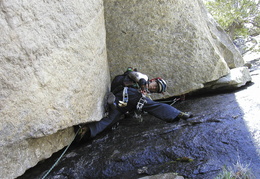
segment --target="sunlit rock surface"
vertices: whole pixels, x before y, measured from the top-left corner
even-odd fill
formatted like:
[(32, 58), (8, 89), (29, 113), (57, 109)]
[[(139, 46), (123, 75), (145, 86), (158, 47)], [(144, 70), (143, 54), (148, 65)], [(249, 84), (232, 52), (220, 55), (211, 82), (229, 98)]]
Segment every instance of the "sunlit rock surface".
[[(106, 54), (106, 50), (103, 1), (99, 0), (77, 1), (1, 1), (0, 21), (1, 27), (0, 46), (0, 113), (0, 142), (1, 152), (0, 157), (1, 163), (0, 178), (14, 178), (22, 173), (28, 168), (33, 166), (39, 161), (49, 156), (54, 152), (69, 144), (74, 135), (70, 129), (66, 129), (72, 126), (83, 122), (99, 120), (104, 112), (103, 106), (105, 93), (109, 90), (110, 79)], [(54, 136), (59, 137), (56, 141)], [(63, 133), (59, 131), (65, 129)]]
[(104, 1), (106, 26), (107, 32), (107, 40), (108, 58), (112, 77), (124, 71), (128, 66), (137, 67), (139, 71), (146, 73), (151, 77), (160, 76), (166, 79), (169, 86), (167, 95), (173, 96), (183, 94), (198, 89), (203, 88), (205, 83), (216, 80), (229, 73), (229, 68), (239, 67), (244, 64), (243, 59), (235, 47), (232, 42), (224, 32), (208, 14), (201, 1), (195, 0), (185, 0), (173, 1), (163, 0), (159, 1), (155, 0), (134, 1), (130, 0), (112, 0), (108, 1)]

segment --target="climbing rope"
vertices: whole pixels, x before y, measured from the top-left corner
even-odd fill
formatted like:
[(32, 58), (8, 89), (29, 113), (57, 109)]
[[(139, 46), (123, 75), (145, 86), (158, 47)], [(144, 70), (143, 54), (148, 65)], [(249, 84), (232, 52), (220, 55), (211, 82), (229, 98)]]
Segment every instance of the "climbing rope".
[(72, 143), (75, 139), (77, 135), (81, 129), (81, 126), (79, 126), (79, 128), (77, 132), (76, 133), (74, 138), (71, 142), (65, 149), (61, 155), (53, 165), (48, 171), (42, 178), (43, 179), (45, 179), (47, 176), (53, 169), (58, 163), (64, 155)]

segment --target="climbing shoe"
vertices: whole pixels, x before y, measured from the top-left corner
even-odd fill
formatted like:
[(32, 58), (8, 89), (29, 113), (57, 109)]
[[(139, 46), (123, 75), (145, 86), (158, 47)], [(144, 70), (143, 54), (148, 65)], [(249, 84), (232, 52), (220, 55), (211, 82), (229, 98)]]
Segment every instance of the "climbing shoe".
[(178, 116), (178, 118), (185, 120), (194, 116), (192, 114), (191, 112), (181, 112)]
[(77, 141), (75, 142), (85, 141), (89, 139), (90, 139), (91, 134), (90, 132), (90, 128), (86, 125), (83, 126), (78, 129), (79, 130), (75, 140)]

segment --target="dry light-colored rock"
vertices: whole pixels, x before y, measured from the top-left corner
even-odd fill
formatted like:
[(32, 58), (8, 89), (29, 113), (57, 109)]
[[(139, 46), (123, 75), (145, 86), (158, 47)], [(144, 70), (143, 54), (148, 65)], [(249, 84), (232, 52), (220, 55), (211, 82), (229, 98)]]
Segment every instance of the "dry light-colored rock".
[(203, 88), (205, 83), (216, 80), (229, 73), (229, 68), (233, 68), (238, 66), (243, 65), (243, 59), (223, 30), (211, 19), (210, 20), (202, 2), (198, 0), (147, 0), (141, 1), (123, 0), (111, 0), (109, 1), (104, 1), (107, 36), (107, 49), (109, 63), (112, 77), (122, 72), (129, 66), (135, 67), (140, 71), (148, 74), (151, 78), (155, 76), (160, 76), (166, 79), (168, 83), (168, 94), (164, 97), (183, 94), (198, 89)]
[(26, 169), (30, 168), (35, 165), (41, 160), (48, 158), (55, 152), (57, 152), (57, 150), (61, 150), (64, 146), (68, 145), (72, 141), (74, 136), (74, 131), (72, 127), (68, 129), (62, 130), (52, 135), (46, 137), (31, 139), (29, 139), (18, 141), (10, 145), (4, 146), (0, 146), (1, 153), (0, 157), (1, 163), (1, 179), (5, 179), (16, 178), (16, 176), (23, 174)]
[(244, 86), (246, 83), (251, 81), (252, 79), (250, 75), (249, 70), (247, 67), (241, 67), (237, 68), (231, 69), (230, 73), (227, 75), (223, 77), (222, 77), (216, 81), (208, 84), (207, 87), (207, 88), (212, 90), (221, 89), (235, 89), (239, 87)]
[(109, 90), (110, 79), (106, 54), (105, 30), (103, 0), (73, 1), (39, 1), (12, 1), (2, 0), (0, 4), (1, 9), (0, 14), (1, 35), (0, 40), (0, 100), (0, 133), (1, 159), (0, 178), (14, 178), (23, 173), (26, 169), (35, 165), (38, 161), (50, 156), (54, 152), (67, 145), (73, 138), (73, 132), (56, 135), (60, 138), (55, 141), (55, 137), (48, 137), (61, 130), (83, 122), (100, 120), (104, 112), (103, 106), (105, 93)]

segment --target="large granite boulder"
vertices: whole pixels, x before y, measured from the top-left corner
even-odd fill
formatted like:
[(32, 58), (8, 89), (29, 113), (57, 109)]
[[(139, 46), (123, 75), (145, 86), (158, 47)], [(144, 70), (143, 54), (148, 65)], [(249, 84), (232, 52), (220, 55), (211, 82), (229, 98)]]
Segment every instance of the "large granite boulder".
[(112, 77), (124, 71), (129, 66), (135, 67), (140, 71), (148, 74), (151, 78), (155, 76), (160, 76), (166, 79), (169, 85), (168, 92), (165, 97), (187, 93), (204, 87), (204, 84), (218, 79), (228, 74), (230, 69), (243, 65), (243, 58), (225, 33), (208, 14), (203, 3), (199, 0), (176, 0), (172, 1), (164, 0), (145, 0), (141, 1), (125, 0), (111, 0), (109, 1), (104, 1), (106, 26), (107, 32), (107, 50), (109, 63)]
[(59, 150), (71, 142), (74, 135), (72, 128), (67, 128), (80, 123), (99, 120), (104, 114), (103, 106), (105, 93), (109, 90), (110, 79), (106, 51), (103, 0), (73, 1), (5, 1), (1, 3), (0, 19), (1, 29), (0, 44), (0, 85), (0, 144), (1, 150), (0, 157), (1, 163), (0, 178), (14, 178), (22, 173), (28, 168), (35, 165), (39, 161), (49, 156), (54, 152)]

